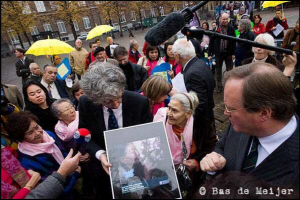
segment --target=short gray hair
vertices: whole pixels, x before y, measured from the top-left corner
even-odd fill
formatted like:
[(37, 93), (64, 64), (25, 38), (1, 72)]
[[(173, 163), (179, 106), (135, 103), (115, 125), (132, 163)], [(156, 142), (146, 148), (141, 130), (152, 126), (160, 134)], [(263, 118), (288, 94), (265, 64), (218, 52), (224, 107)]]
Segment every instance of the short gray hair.
[[(199, 101), (196, 93), (192, 91), (188, 92), (190, 93), (178, 93), (172, 96), (171, 99), (172, 100), (177, 100), (182, 103), (183, 106), (186, 114), (188, 112), (191, 110), (192, 110), (193, 114), (194, 114), (196, 108), (199, 104)], [(192, 104), (192, 109), (191, 106), (191, 105)]]
[(250, 31), (251, 29), (251, 21), (248, 19), (243, 19), (239, 20), (239, 26), (246, 32)]
[(58, 119), (59, 117), (60, 116), (62, 112), (60, 111), (58, 107), (61, 103), (65, 103), (66, 102), (74, 106), (74, 105), (71, 100), (70, 100), (66, 98), (61, 98), (63, 99), (59, 99), (53, 102), (53, 104), (51, 106), (51, 111), (55, 117), (56, 116)]
[(138, 43), (136, 40), (130, 40), (130, 51), (132, 49), (134, 45)]
[(35, 65), (39, 66), (38, 65), (37, 63), (31, 63), (29, 66), (31, 72), (34, 65)]
[[(275, 46), (275, 41), (273, 37), (273, 36), (268, 33), (263, 33), (265, 34), (260, 34), (255, 38), (254, 42), (257, 42), (272, 46), (274, 46), (275, 48), (276, 44)], [(269, 55), (273, 55), (276, 53), (273, 51), (267, 50), (269, 51)], [(253, 46), (252, 51), (254, 52), (254, 49), (253, 48), (256, 48), (254, 47)]]
[(124, 91), (126, 83), (126, 78), (122, 70), (118, 67), (109, 63), (97, 62), (93, 68), (88, 70), (80, 82), (80, 84), (86, 96), (91, 99), (94, 103), (98, 104), (102, 104), (110, 100), (114, 100), (120, 96), (120, 92)]
[(188, 42), (187, 38), (183, 38), (176, 40), (172, 48), (172, 52), (175, 54), (176, 53), (180, 55), (181, 57), (185, 58), (192, 57), (196, 56), (195, 49), (191, 41), (189, 40)]

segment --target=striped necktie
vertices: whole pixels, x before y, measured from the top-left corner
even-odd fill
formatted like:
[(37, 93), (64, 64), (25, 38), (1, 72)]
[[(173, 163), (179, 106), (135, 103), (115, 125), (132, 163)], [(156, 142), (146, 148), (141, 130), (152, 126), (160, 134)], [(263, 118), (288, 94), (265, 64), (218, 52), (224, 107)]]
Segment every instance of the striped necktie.
[(243, 172), (248, 173), (252, 171), (256, 166), (257, 161), (258, 157), (258, 145), (260, 144), (258, 139), (257, 137), (253, 137), (253, 142), (252, 144), (250, 153), (248, 155), (245, 160), (243, 168)]
[(50, 84), (48, 84), (48, 88), (47, 86), (49, 96), (51, 97), (49, 98), (53, 98), (52, 95), (51, 88)]

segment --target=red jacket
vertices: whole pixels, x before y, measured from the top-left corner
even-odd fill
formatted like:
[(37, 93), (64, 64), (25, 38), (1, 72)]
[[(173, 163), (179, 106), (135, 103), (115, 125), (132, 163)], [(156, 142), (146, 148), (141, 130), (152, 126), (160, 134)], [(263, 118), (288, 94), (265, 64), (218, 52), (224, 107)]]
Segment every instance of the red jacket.
[[(283, 38), (284, 36), (284, 31), (281, 32), (277, 37), (274, 35), (272, 30), (271, 29), (276, 26), (275, 25), (274, 19), (269, 21), (268, 22), (266, 26), (266, 32), (272, 35), (275, 39), (279, 38)], [(288, 27), (287, 20), (286, 18), (284, 23), (282, 20), (280, 23), (281, 26), (283, 26), (284, 30), (287, 30), (289, 26)]]
[(266, 29), (263, 23), (259, 23), (258, 25), (254, 25), (253, 30), (252, 31), (257, 35), (261, 34), (266, 32)]
[(138, 61), (140, 57), (142, 57), (140, 53), (137, 51), (135, 52), (137, 53), (133, 53), (130, 49), (128, 52), (128, 60), (133, 63), (136, 64), (137, 64)]
[(88, 70), (89, 66), (92, 62), (96, 60), (96, 59), (93, 54), (93, 51), (91, 51), (86, 58), (85, 65), (85, 70)]

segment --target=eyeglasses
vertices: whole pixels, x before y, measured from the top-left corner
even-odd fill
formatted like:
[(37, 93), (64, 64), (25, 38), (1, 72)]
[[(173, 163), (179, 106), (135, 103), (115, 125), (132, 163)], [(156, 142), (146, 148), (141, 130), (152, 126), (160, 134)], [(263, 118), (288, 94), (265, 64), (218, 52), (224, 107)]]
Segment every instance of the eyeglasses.
[(230, 109), (232, 110), (228, 109), (228, 108), (224, 103), (225, 108), (225, 112), (230, 113), (242, 110), (248, 109), (248, 108), (234, 109)]

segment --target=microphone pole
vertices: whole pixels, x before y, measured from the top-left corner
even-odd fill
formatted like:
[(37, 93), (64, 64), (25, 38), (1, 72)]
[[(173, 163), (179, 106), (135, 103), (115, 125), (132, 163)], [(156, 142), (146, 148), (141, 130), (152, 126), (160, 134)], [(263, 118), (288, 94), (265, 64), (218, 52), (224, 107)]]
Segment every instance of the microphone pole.
[[(248, 44), (252, 45), (253, 47), (257, 47), (270, 50), (275, 51), (282, 53), (284, 53), (288, 55), (292, 55), (293, 53), (293, 51), (289, 49), (286, 49), (274, 46), (267, 45), (249, 40), (238, 38), (231, 36), (226, 35), (218, 33), (218, 32), (203, 30), (205, 29), (191, 29), (186, 26), (186, 27), (183, 28), (181, 32), (188, 37), (192, 38), (196, 38), (201, 39), (203, 35), (204, 34), (209, 36), (213, 36), (219, 38), (227, 40), (231, 40), (237, 42)], [(294, 52), (298, 55), (296, 56), (299, 56), (299, 52)]]
[(197, 11), (199, 9), (208, 3), (210, 1), (203, 1), (193, 7), (192, 8), (188, 7), (182, 10), (181, 12), (184, 16), (186, 23), (189, 23), (193, 18), (193, 12)]

